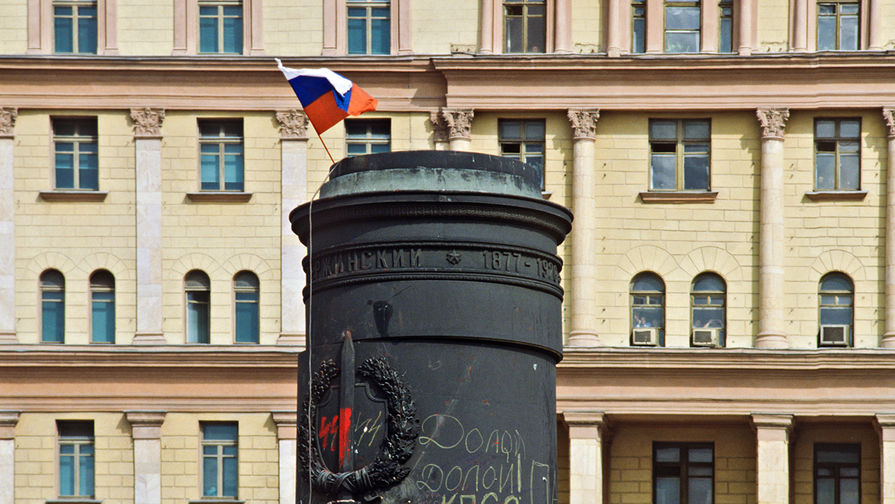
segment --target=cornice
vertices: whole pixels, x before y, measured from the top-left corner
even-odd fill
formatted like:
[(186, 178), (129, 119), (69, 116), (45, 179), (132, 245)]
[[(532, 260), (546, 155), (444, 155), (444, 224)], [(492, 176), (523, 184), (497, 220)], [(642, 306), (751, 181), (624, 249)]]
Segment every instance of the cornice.
[(190, 346), (130, 346), (93, 348), (89, 346), (75, 345), (63, 345), (50, 347), (43, 345), (4, 345), (0, 350), (0, 367), (8, 368), (25, 367), (100, 367), (108, 368), (139, 367), (191, 368), (297, 368), (297, 358), (298, 350), (287, 347), (263, 348), (221, 346), (208, 348), (198, 348)]

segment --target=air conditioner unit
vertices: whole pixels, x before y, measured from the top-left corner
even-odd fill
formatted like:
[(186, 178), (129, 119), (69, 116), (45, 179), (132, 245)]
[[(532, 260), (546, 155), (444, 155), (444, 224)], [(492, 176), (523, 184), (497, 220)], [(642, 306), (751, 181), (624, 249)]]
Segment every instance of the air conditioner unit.
[(701, 328), (697, 329), (693, 329), (692, 338), (692, 346), (706, 346), (713, 347), (718, 345), (720, 330), (719, 328)]
[(850, 325), (822, 325), (820, 331), (820, 345), (825, 346), (848, 346), (849, 331)]
[(658, 343), (658, 328), (635, 328), (632, 332), (632, 344), (640, 346), (656, 346)]

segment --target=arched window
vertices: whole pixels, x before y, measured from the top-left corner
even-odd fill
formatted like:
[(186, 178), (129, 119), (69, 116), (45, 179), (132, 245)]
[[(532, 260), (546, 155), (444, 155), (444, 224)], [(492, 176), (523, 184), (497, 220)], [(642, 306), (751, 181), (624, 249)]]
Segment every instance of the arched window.
[(91, 318), (91, 343), (115, 343), (115, 281), (113, 275), (105, 270), (97, 270), (90, 276)]
[(853, 340), (854, 288), (851, 279), (843, 273), (835, 272), (825, 275), (821, 280), (819, 286), (819, 318), (820, 324), (819, 339), (818, 346), (852, 346)]
[(664, 324), (665, 320), (664, 307), (664, 296), (665, 290), (664, 283), (660, 277), (653, 273), (646, 272), (636, 275), (631, 283), (631, 318), (632, 336), (631, 341), (633, 345), (664, 345)]
[(724, 346), (726, 337), (726, 286), (724, 281), (719, 275), (712, 273), (702, 273), (694, 279), (691, 288), (691, 345), (696, 346)]
[(57, 270), (51, 269), (43, 272), (40, 277), (41, 303), (41, 342), (46, 343), (64, 343), (65, 323), (65, 281), (63, 275)]
[(210, 297), (210, 279), (204, 272), (197, 270), (192, 270), (185, 277), (186, 319), (187, 343), (209, 343)]
[(235, 275), (233, 280), (235, 313), (235, 343), (259, 343), (259, 282), (257, 277), (254, 273), (247, 271), (241, 271)]

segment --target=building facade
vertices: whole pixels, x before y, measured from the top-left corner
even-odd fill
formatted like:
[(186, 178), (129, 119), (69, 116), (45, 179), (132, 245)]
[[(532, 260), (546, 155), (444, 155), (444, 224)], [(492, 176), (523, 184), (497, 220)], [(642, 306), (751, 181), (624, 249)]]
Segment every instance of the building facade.
[[(895, 0), (459, 0), (449, 3), (422, 0), (8, 0), (0, 3), (0, 408), (0, 503), (88, 502), (154, 504), (209, 502), (295, 503), (296, 359), (305, 335), (300, 260), (306, 253), (288, 227), (288, 211), (314, 196), (331, 163), (272, 58), (292, 67), (328, 67), (352, 79), (379, 100), (379, 111), (346, 121), (321, 135), (334, 156), (412, 149), (470, 150), (516, 157), (543, 171), (543, 197), (574, 210), (575, 228), (562, 248), (566, 350), (558, 369), (559, 501), (574, 504), (858, 504), (895, 504), (895, 150)], [(457, 488), (456, 502), (486, 502), (471, 489)]]

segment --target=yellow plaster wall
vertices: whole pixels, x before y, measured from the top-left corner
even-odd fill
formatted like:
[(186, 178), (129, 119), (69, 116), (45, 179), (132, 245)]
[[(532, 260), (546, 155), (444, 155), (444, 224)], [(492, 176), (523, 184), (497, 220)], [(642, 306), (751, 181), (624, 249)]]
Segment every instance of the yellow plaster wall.
[(895, 48), (895, 2), (888, 1), (886, 2), (880, 2), (880, 13), (881, 19), (879, 25), (882, 30), (882, 35), (881, 40), (883, 48), (891, 50), (891, 49)]
[(239, 500), (261, 504), (276, 504), (278, 500), (278, 447), (275, 424), (268, 413), (168, 413), (162, 426), (161, 455), (161, 469), (162, 504), (178, 504), (191, 500), (198, 500), (201, 496), (201, 473), (200, 448), (201, 437), (200, 422), (211, 421), (238, 422), (238, 442)]
[(479, 38), (481, 7), (481, 3), (474, 0), (457, 0), (450, 2), (449, 6), (439, 0), (412, 0), (411, 7), (412, 11), (411, 18), (413, 52), (417, 54), (447, 54), (454, 50), (462, 52), (477, 52), (479, 48)]
[(320, 56), (323, 46), (323, 9), (322, 2), (318, 0), (264, 0), (263, 9), (264, 21), (263, 19), (264, 46), (266, 54), (288, 56)]
[(89, 344), (89, 277), (96, 269), (107, 269), (114, 275), (116, 283), (116, 343), (130, 343), (135, 329), (135, 214), (134, 144), (126, 112), (65, 111), (65, 116), (97, 117), (99, 162), (99, 191), (109, 191), (103, 202), (47, 202), (38, 197), (38, 192), (53, 190), (51, 116), (46, 110), (21, 110), (17, 121), (14, 148), (16, 251), (16, 316), (19, 341), (23, 343), (40, 342), (38, 278), (48, 268), (58, 269), (65, 276), (65, 343)]
[(603, 11), (604, 2), (597, 0), (586, 0), (572, 3), (571, 27), (572, 31), (573, 52), (588, 54), (606, 50), (603, 41), (604, 36), (603, 32), (605, 15)]
[(756, 504), (755, 446), (754, 435), (747, 424), (711, 424), (706, 422), (683, 426), (655, 424), (623, 424), (613, 427), (609, 465), (609, 504), (650, 504), (652, 500), (652, 442), (713, 442), (715, 462), (715, 503), (720, 504)]
[(878, 504), (880, 500), (879, 474), (880, 468), (879, 452), (880, 448), (879, 439), (870, 423), (854, 424), (803, 424), (797, 425), (794, 445), (791, 449), (793, 454), (791, 474), (792, 482), (793, 504), (814, 504), (814, 443), (861, 443), (861, 448), (861, 504)]
[(26, 0), (8, 0), (4, 2), (0, 2), (0, 54), (24, 54), (27, 47), (27, 4)]
[(134, 498), (133, 449), (130, 426), (122, 413), (86, 413), (22, 413), (16, 428), (15, 448), (15, 494), (17, 504), (42, 504), (46, 501), (58, 499), (58, 475), (57, 420), (92, 420), (94, 425), (95, 451), (95, 498), (109, 504), (121, 504), (132, 503)]
[[(877, 347), (883, 330), (885, 264), (885, 171), (887, 144), (886, 132), (877, 110), (861, 112), (840, 113), (793, 112), (787, 125), (784, 147), (785, 190), (786, 316), (786, 330), (792, 348), (813, 348), (817, 346), (818, 322), (818, 287), (821, 276), (832, 271), (843, 271), (853, 279), (855, 290), (855, 347)], [(816, 117), (827, 118), (835, 117), (861, 118), (862, 128), (861, 157), (861, 188), (868, 193), (862, 201), (811, 201), (804, 195), (814, 189), (814, 146), (813, 125)]]
[[(280, 270), (280, 145), (273, 115), (268, 113), (228, 114), (224, 113), (202, 114), (172, 111), (167, 114), (162, 129), (162, 210), (163, 330), (169, 343), (185, 343), (183, 278), (192, 269), (204, 270), (211, 282), (211, 309), (210, 340), (212, 344), (233, 344), (233, 277), (238, 271), (249, 270), (256, 274), (260, 282), (260, 344), (275, 344), (279, 331)], [(185, 194), (199, 191), (198, 118), (243, 118), (244, 140), (245, 191), (253, 194), (248, 203), (235, 202), (217, 203), (190, 201)]]
[(118, 39), (119, 53), (124, 56), (170, 56), (173, 50), (174, 26), (173, 2), (159, 2), (152, 0), (118, 0), (117, 10), (118, 14)]
[(772, 53), (788, 51), (791, 16), (788, 2), (780, 0), (756, 0), (757, 16), (757, 37), (755, 41), (755, 53)]

